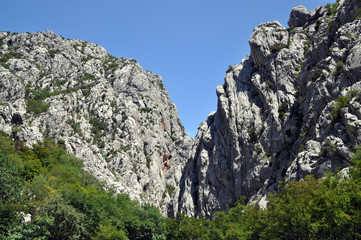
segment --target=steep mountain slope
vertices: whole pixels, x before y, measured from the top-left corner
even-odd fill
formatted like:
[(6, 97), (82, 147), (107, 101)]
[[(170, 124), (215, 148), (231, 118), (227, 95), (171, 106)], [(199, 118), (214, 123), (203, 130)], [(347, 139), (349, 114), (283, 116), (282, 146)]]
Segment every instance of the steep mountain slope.
[(329, 170), (336, 170), (349, 166), (352, 154), (361, 144), (361, 102), (360, 98), (361, 82), (361, 2), (356, 0), (342, 0), (332, 5), (321, 6), (310, 12), (301, 6), (293, 9), (290, 16), (288, 30), (276, 21), (259, 24), (249, 39), (252, 54), (243, 59), (241, 63), (228, 69), (224, 84), (217, 87), (218, 104), (217, 111), (210, 114), (207, 120), (200, 125), (190, 159), (187, 164), (172, 204), (174, 210), (169, 212), (170, 215), (181, 212), (194, 216), (198, 215), (209, 216), (216, 210), (225, 210), (243, 195), (247, 201), (258, 202), (262, 207), (267, 204), (266, 194), (277, 189), (279, 180), (300, 180), (310, 173), (320, 178)]
[(134, 59), (114, 58), (101, 47), (84, 41), (65, 39), (52, 32), (12, 34), (0, 31), (0, 129), (12, 135), (19, 149), (23, 144), (30, 145), (47, 137), (54, 139), (68, 151), (84, 161), (84, 168), (98, 179), (139, 201), (154, 204), (171, 218), (180, 212), (193, 216), (202, 215), (209, 217), (215, 210), (225, 210), (242, 196), (249, 202), (257, 202), (262, 206), (267, 205), (267, 194), (278, 189), (278, 183), (282, 180), (299, 180), (310, 174), (321, 177), (329, 170), (335, 171), (350, 166), (350, 158), (361, 145), (361, 36), (361, 2), (357, 0), (341, 0), (333, 5), (321, 6), (310, 12), (301, 6), (292, 10), (288, 30), (276, 21), (261, 24), (256, 28), (249, 40), (251, 55), (244, 58), (240, 64), (230, 67), (227, 71), (224, 84), (217, 87), (218, 107), (199, 127), (199, 132), (194, 140), (187, 136), (180, 122), (175, 105), (171, 102), (160, 77), (148, 71), (143, 70)]
[(67, 40), (50, 31), (42, 33), (33, 33), (11, 34), (7, 32), (0, 32), (0, 114), (0, 128), (13, 136), (19, 148), (23, 144), (30, 145), (47, 137), (55, 139), (70, 152), (84, 161), (85, 170), (93, 174), (98, 179), (139, 201), (152, 203), (166, 211), (166, 205), (181, 177), (182, 168), (187, 159), (191, 140), (186, 134), (180, 122), (175, 105), (171, 102), (160, 77), (151, 72), (143, 70), (134, 59), (114, 58), (102, 48), (94, 44), (78, 40)]

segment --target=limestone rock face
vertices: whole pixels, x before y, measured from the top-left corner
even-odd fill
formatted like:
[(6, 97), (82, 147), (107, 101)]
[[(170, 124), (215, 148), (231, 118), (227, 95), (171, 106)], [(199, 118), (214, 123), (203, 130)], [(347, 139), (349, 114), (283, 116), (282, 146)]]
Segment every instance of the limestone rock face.
[(193, 146), (190, 159), (187, 163), (173, 203), (174, 212), (183, 212), (189, 215), (211, 216), (214, 211), (226, 209), (242, 196), (249, 202), (258, 203), (264, 208), (267, 204), (267, 193), (277, 191), (279, 181), (300, 180), (310, 173), (320, 178), (328, 171), (348, 167), (353, 153), (357, 147), (361, 145), (361, 101), (360, 95), (361, 89), (361, 36), (361, 1), (343, 0), (331, 6), (319, 7), (309, 13), (303, 6), (294, 8), (291, 13), (289, 23), (291, 28), (287, 29), (277, 22), (263, 23), (256, 27), (249, 40), (251, 55), (243, 59), (240, 64), (234, 66), (228, 70), (223, 85), (217, 87), (218, 104), (217, 111), (211, 114), (205, 122), (201, 124)]
[(178, 116), (176, 106), (171, 102), (160, 77), (151, 72), (143, 70), (134, 59), (114, 58), (103, 48), (94, 44), (79, 40), (67, 40), (50, 31), (35, 34), (12, 34), (0, 31), (0, 129), (14, 136), (16, 141), (30, 146), (46, 137), (54, 139), (71, 153), (83, 160), (85, 170), (119, 191), (129, 194), (132, 199), (157, 205), (165, 214), (174, 189), (180, 180), (192, 140), (185, 133)]
[(84, 161), (84, 169), (102, 181), (142, 203), (150, 203), (159, 207), (166, 216), (175, 217), (179, 212), (191, 216), (211, 216), (216, 210), (226, 210), (243, 196), (248, 202), (267, 207), (267, 193), (277, 191), (280, 180), (299, 180), (310, 174), (321, 177), (329, 170), (343, 169), (341, 173), (346, 176), (352, 155), (361, 145), (361, 2), (357, 0), (341, 0), (333, 5), (321, 6), (310, 12), (300, 5), (291, 11), (288, 30), (276, 21), (261, 24), (255, 28), (249, 42), (251, 54), (227, 70), (223, 85), (217, 86), (218, 106), (199, 127), (196, 138), (192, 139), (187, 136), (180, 122), (175, 105), (171, 102), (160, 77), (151, 72), (143, 70), (134, 59), (114, 58), (102, 47), (79, 40), (66, 40), (52, 32), (12, 34), (0, 31), (0, 129), (12, 135), (18, 144), (31, 145), (46, 137), (50, 138)]

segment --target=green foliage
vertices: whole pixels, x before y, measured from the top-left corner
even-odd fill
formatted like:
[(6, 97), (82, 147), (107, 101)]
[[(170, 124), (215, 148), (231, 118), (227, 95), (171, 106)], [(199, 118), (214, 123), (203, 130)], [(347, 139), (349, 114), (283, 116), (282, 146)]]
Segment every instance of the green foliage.
[(172, 196), (173, 192), (174, 194), (175, 188), (173, 185), (166, 185), (166, 191), (168, 192), (169, 196)]
[(280, 104), (278, 108), (279, 117), (282, 121), (285, 120), (286, 116), (286, 112), (288, 111), (288, 104), (285, 102), (284, 102)]
[(187, 217), (182, 214), (181, 214), (179, 215), (178, 215), (177, 219), (168, 219), (166, 229), (167, 227), (167, 236), (166, 236), (168, 240), (194, 239), (210, 239), (210, 230), (208, 227), (208, 223), (205, 219), (201, 218), (191, 218)]
[(84, 220), (84, 214), (80, 213), (71, 205), (66, 204), (63, 199), (59, 196), (54, 195), (56, 196), (52, 197), (52, 196), (45, 200), (44, 204), (40, 211), (40, 216), (50, 216), (54, 222), (48, 227), (50, 234), (49, 239), (78, 239), (85, 229), (81, 222)]
[(338, 77), (343, 71), (344, 67), (344, 63), (341, 61), (340, 61), (336, 64), (336, 68), (334, 72), (332, 73), (336, 76), (334, 77)]
[(304, 52), (306, 53), (309, 49), (311, 45), (312, 41), (313, 40), (307, 40), (304, 46)]
[(82, 136), (83, 135), (80, 127), (80, 123), (79, 122), (75, 122), (75, 120), (74, 119), (70, 119), (66, 122), (72, 127), (74, 133), (80, 135), (78, 136)]
[(255, 143), (257, 142), (258, 138), (257, 129), (254, 127), (252, 127), (248, 129), (249, 139), (250, 137), (250, 142)]
[[(89, 91), (90, 93), (90, 89), (95, 85), (93, 84), (88, 84), (86, 85), (82, 85), (71, 88), (67, 88), (66, 90), (55, 91), (51, 92), (48, 90), (34, 90), (27, 86), (26, 89), (26, 100), (27, 98), (26, 106), (27, 112), (31, 112), (36, 114), (37, 115), (48, 110), (50, 106), (50, 104), (44, 102), (43, 100), (50, 97), (59, 95), (60, 94), (65, 94), (73, 92), (80, 90), (85, 91)], [(34, 97), (30, 98), (30, 94), (34, 95), (32, 96)]]
[(15, 52), (8, 52), (10, 53), (5, 53), (0, 59), (0, 63), (6, 63), (8, 60), (13, 58), (18, 59), (22, 58), (22, 54)]
[(337, 8), (339, 4), (337, 1), (336, 3), (335, 3), (331, 5), (330, 3), (326, 4), (325, 8), (327, 9), (327, 15), (335, 15)]
[(65, 80), (56, 80), (54, 83), (55, 86), (58, 87), (63, 85), (67, 83), (69, 81), (67, 80), (63, 79)]
[(117, 230), (119, 229), (117, 227), (110, 224), (111, 225), (100, 225), (100, 229), (98, 233), (97, 231), (95, 237), (91, 238), (94, 240), (128, 240), (128, 237), (127, 237), (125, 232), (121, 230)]
[(95, 144), (97, 143), (100, 148), (103, 148), (105, 145), (105, 143), (101, 141), (102, 136), (104, 135), (104, 131), (106, 130), (106, 125), (98, 119), (96, 118), (90, 118), (89, 122), (93, 125), (91, 129), (91, 130), (93, 134), (93, 143)]
[(138, 109), (142, 112), (144, 112), (148, 113), (152, 111), (152, 110), (153, 109), (149, 108), (145, 107), (147, 108), (142, 108)]
[(84, 62), (86, 62), (92, 59), (93, 57), (88, 54), (86, 57), (82, 57), (81, 61)]
[(50, 233), (48, 229), (54, 225), (54, 219), (51, 217), (49, 217), (46, 215), (42, 216), (38, 216), (32, 223), (33, 224), (20, 224), (17, 226), (13, 228), (8, 231), (8, 237), (5, 239), (12, 239), (10, 240), (17, 239), (24, 239), (29, 240), (27, 239), (45, 240), (49, 239), (50, 235)]
[(22, 54), (15, 52), (11, 52), (4, 54), (0, 59), (0, 65), (7, 69), (11, 68), (10, 67), (6, 62), (10, 59), (14, 58), (18, 59), (22, 58)]
[(54, 50), (48, 50), (48, 52), (52, 59), (53, 58), (55, 57), (55, 53), (56, 54), (60, 51)]
[(312, 72), (311, 77), (312, 80), (315, 81), (321, 77), (322, 75), (323, 77), (323, 70), (321, 68), (317, 67), (315, 67)]
[(288, 28), (287, 30), (291, 33), (289, 34), (295, 35), (296, 34), (296, 30), (293, 28)]
[(40, 72), (39, 74), (39, 78), (42, 79), (44, 77), (49, 75), (49, 73), (47, 72)]
[(327, 155), (332, 156), (332, 154), (336, 153), (337, 149), (334, 143), (331, 142), (331, 140), (327, 140), (325, 144), (322, 148), (318, 155), (320, 157), (326, 156)]
[(270, 88), (274, 87), (273, 86), (273, 83), (269, 80), (267, 81), (266, 82), (267, 86)]
[(359, 100), (361, 92), (360, 94), (360, 91), (359, 91), (355, 89), (352, 90), (350, 90), (347, 92), (347, 96), (353, 99), (354, 98), (356, 99), (354, 100)]
[(23, 180), (20, 177), (23, 166), (16, 161), (18, 160), (10, 156), (12, 149), (7, 149), (8, 146), (13, 144), (4, 137), (1, 137), (0, 141), (7, 141), (1, 144), (6, 146), (6, 147), (2, 146), (0, 148), (0, 232), (6, 231), (10, 227), (14, 227), (21, 223), (21, 216), (18, 212), (23, 209), (23, 197), (21, 194)]
[(233, 66), (231, 65), (229, 65), (227, 71), (226, 69), (226, 73), (233, 71)]
[(169, 219), (167, 225), (167, 239), (174, 239), (361, 239), (361, 233), (361, 158), (361, 150), (352, 157), (355, 166), (350, 169), (351, 178), (345, 178), (330, 174), (322, 179), (316, 179), (311, 176), (307, 176), (304, 181), (291, 182), (286, 185), (282, 183), (278, 192), (269, 196), (270, 203), (267, 209), (261, 209), (256, 205), (245, 206), (241, 201), (227, 212), (216, 212), (213, 216), (211, 221), (207, 221), (202, 218), (188, 218), (181, 215), (176, 219)]
[(280, 44), (275, 44), (271, 46), (270, 45), (270, 49), (272, 53), (276, 53), (280, 51), (280, 50), (284, 48), (288, 48), (289, 46), (289, 44), (282, 44), (278, 43)]
[(328, 21), (327, 30), (330, 30), (333, 24), (332, 23), (333, 18), (330, 18)]
[[(226, 212), (216, 212), (209, 221), (202, 218), (189, 218), (181, 214), (175, 219), (165, 219), (155, 207), (148, 205), (141, 206), (126, 195), (118, 194), (112, 189), (105, 190), (105, 186), (83, 170), (81, 160), (67, 154), (50, 139), (37, 143), (31, 148), (24, 147), (16, 151), (14, 142), (0, 131), (0, 239), (195, 239), (361, 239), (361, 150), (357, 150), (351, 160), (353, 166), (349, 171), (350, 178), (330, 174), (319, 180), (309, 175), (304, 181), (291, 182), (287, 184), (280, 184), (278, 192), (269, 196), (270, 203), (267, 209), (261, 209), (256, 205), (244, 205), (242, 200), (233, 207)], [(32, 221), (22, 225), (21, 211), (32, 214)], [(30, 163), (35, 171), (29, 172), (25, 166)], [(326, 143), (327, 147), (333, 148), (332, 144)]]
[(49, 109), (50, 105), (49, 103), (45, 103), (41, 100), (29, 99), (26, 104), (26, 108), (27, 112), (32, 112), (37, 115), (41, 113), (45, 112)]
[[(26, 90), (26, 98), (29, 100), (26, 102), (26, 106), (27, 112), (32, 112), (36, 114), (37, 115), (48, 110), (51, 104), (45, 103), (42, 101), (52, 95), (48, 90), (38, 90), (40, 91), (31, 90), (31, 89), (27, 87)], [(32, 93), (33, 97), (34, 98), (29, 99), (29, 94)]]
[(84, 81), (89, 80), (95, 80), (95, 76), (91, 74), (85, 72), (84, 75), (85, 76), (81, 79)]
[(335, 122), (340, 120), (341, 114), (340, 116), (341, 110), (341, 109), (349, 106), (349, 102), (350, 102), (352, 98), (349, 96), (340, 96), (338, 99), (334, 100), (336, 106), (328, 113), (332, 116), (332, 120)]
[(160, 89), (163, 90), (165, 89), (165, 85), (161, 82), (158, 83)]
[[(118, 194), (113, 190), (96, 180), (82, 169), (82, 161), (72, 156), (67, 154), (50, 139), (37, 143), (31, 148), (24, 147), (21, 151), (15, 149), (15, 143), (0, 131), (0, 239), (143, 239), (166, 239), (165, 219), (155, 207), (148, 205), (140, 206), (138, 202), (130, 200), (127, 195)], [(22, 224), (22, 216), (19, 211), (32, 214), (32, 221), (26, 224)]]
[(116, 61), (116, 57), (109, 55), (108, 59), (103, 63), (103, 67), (106, 72), (109, 71), (114, 72), (119, 66), (119, 65)]
[(97, 118), (90, 118), (89, 122), (93, 125), (92, 132), (95, 134), (97, 134), (104, 130), (106, 130), (106, 127), (104, 123)]

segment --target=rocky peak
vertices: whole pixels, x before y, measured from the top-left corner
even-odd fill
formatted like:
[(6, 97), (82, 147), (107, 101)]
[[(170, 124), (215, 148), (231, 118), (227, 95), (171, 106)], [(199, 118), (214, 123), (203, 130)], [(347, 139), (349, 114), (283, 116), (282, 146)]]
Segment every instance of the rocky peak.
[(260, 24), (254, 31), (249, 40), (251, 55), (243, 59), (241, 63), (228, 69), (223, 85), (217, 87), (218, 104), (216, 112), (211, 114), (205, 122), (201, 124), (193, 148), (190, 159), (187, 163), (183, 177), (177, 190), (179, 196), (175, 204), (179, 211), (191, 215), (211, 216), (215, 210), (225, 210), (243, 195), (248, 202), (256, 202), (265, 207), (267, 203), (267, 193), (277, 191), (279, 181), (300, 180), (310, 173), (320, 178), (329, 170), (336, 171), (349, 165), (352, 154), (360, 145), (360, 94), (361, 90), (360, 75), (361, 54), (360, 49), (361, 1), (348, 0), (321, 6), (310, 12), (302, 6), (292, 9), (287, 29), (276, 21)]
[(133, 59), (117, 58), (112, 56), (103, 48), (95, 44), (79, 40), (65, 39), (51, 31), (30, 34), (26, 33), (19, 34), (0, 31), (0, 103), (0, 124), (2, 130), (13, 135), (18, 144), (30, 145), (46, 137), (54, 139), (59, 144), (84, 161), (84, 168), (102, 181), (122, 192), (129, 194), (133, 199), (154, 204), (166, 212), (167, 203), (173, 194), (173, 190), (180, 180), (183, 166), (188, 157), (188, 149), (192, 140), (186, 135), (178, 116), (176, 107), (171, 101), (160, 76), (145, 70)]
[(196, 138), (192, 139), (187, 136), (180, 122), (175, 105), (171, 102), (160, 77), (151, 72), (143, 70), (134, 59), (114, 58), (101, 47), (84, 41), (65, 39), (52, 32), (12, 34), (0, 31), (0, 125), (2, 130), (12, 135), (18, 147), (30, 145), (46, 137), (50, 138), (84, 161), (84, 168), (102, 181), (142, 203), (151, 203), (159, 207), (164, 214), (173, 217), (180, 212), (193, 216), (201, 215), (209, 217), (217, 210), (225, 210), (243, 196), (249, 202), (267, 206), (267, 194), (278, 190), (279, 181), (299, 180), (310, 174), (321, 177), (329, 170), (335, 171), (349, 166), (351, 156), (361, 145), (361, 2), (357, 0), (341, 0), (332, 5), (320, 6), (310, 12), (302, 6), (292, 9), (289, 21), (290, 28), (286, 28), (276, 21), (259, 24), (249, 39), (250, 55), (227, 70), (223, 85), (217, 87), (218, 104), (216, 112), (212, 112), (200, 126)]

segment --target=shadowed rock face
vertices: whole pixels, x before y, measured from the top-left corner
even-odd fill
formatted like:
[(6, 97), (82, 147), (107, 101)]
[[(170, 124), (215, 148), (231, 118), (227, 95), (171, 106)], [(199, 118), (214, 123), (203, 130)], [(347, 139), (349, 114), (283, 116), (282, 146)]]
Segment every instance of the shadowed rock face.
[(258, 202), (262, 207), (267, 205), (267, 193), (277, 190), (279, 180), (300, 180), (310, 173), (320, 178), (329, 170), (336, 170), (348, 166), (355, 147), (361, 145), (361, 111), (360, 107), (361, 71), (361, 21), (356, 14), (361, 12), (361, 1), (342, 1), (330, 7), (319, 7), (309, 13), (302, 5), (293, 9), (290, 16), (289, 24), (292, 28), (286, 29), (276, 21), (263, 23), (256, 27), (249, 41), (252, 55), (243, 59), (240, 64), (234, 66), (228, 70), (223, 85), (217, 87), (218, 104), (217, 111), (211, 114), (205, 122), (201, 124), (188, 162), (177, 190), (173, 205), (175, 210), (191, 215), (211, 216), (214, 211), (226, 209), (242, 196), (251, 202)]
[(115, 58), (97, 45), (78, 40), (66, 40), (52, 32), (13, 34), (0, 31), (0, 126), (2, 130), (12, 135), (18, 145), (25, 144), (30, 146), (37, 141), (49, 137), (84, 161), (84, 168), (98, 179), (139, 201), (156, 205), (168, 216), (173, 217), (180, 212), (193, 216), (202, 215), (210, 217), (214, 211), (227, 209), (243, 195), (248, 202), (256, 202), (263, 206), (267, 206), (267, 193), (277, 190), (279, 180), (300, 180), (310, 173), (320, 178), (326, 171), (346, 168), (353, 153), (361, 143), (361, 19), (361, 2), (355, 0), (341, 1), (330, 7), (319, 7), (309, 13), (303, 6), (292, 9), (289, 24), (292, 28), (287, 29), (276, 21), (260, 24), (254, 31), (249, 40), (251, 54), (227, 71), (224, 84), (217, 87), (218, 107), (199, 127), (199, 131), (195, 139), (189, 138), (181, 125), (175, 105), (171, 102), (160, 77), (151, 72), (143, 70), (133, 59)]
[(160, 77), (151, 72), (143, 70), (134, 59), (116, 58), (108, 54), (105, 49), (94, 44), (78, 40), (67, 40), (49, 31), (41, 33), (27, 34), (12, 34), (0, 31), (0, 103), (0, 122), (1, 130), (13, 135), (16, 140), (30, 146), (37, 141), (49, 137), (54, 139), (71, 153), (84, 160), (84, 169), (119, 191), (129, 194), (133, 199), (154, 204), (165, 212), (172, 193), (169, 189), (174, 189), (181, 177), (182, 167), (187, 159), (191, 140), (186, 134), (180, 122), (175, 105), (171, 102)]

